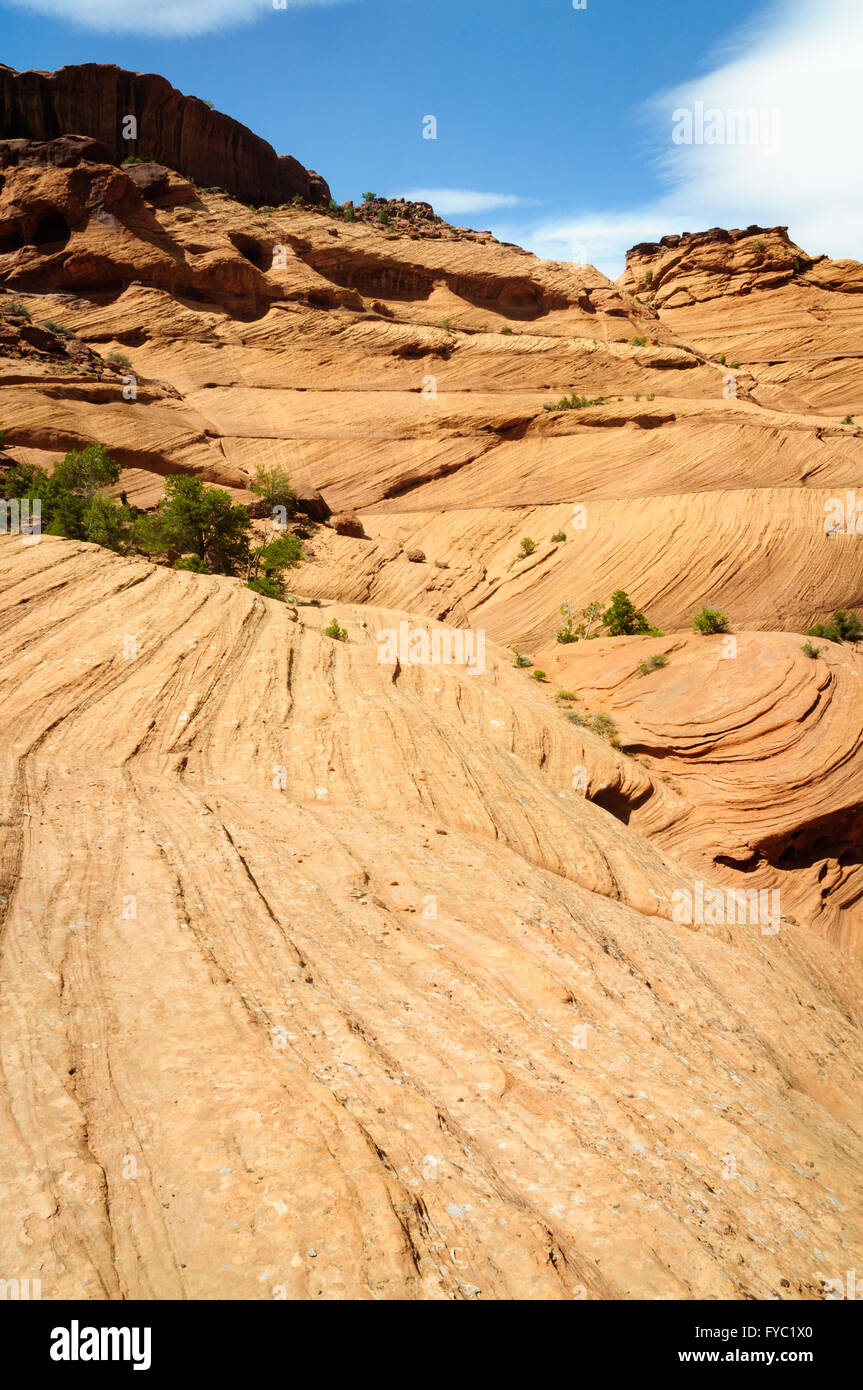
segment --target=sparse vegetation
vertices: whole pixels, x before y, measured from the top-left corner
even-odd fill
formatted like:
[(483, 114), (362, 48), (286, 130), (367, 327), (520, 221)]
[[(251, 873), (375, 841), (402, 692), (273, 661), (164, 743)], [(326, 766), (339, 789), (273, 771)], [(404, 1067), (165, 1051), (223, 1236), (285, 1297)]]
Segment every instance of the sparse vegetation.
[(77, 336), (73, 331), (63, 326), (52, 320), (46, 320), (43, 326), (51, 332), (65, 339), (75, 339)]
[(590, 729), (600, 737), (607, 738), (615, 747), (619, 746), (618, 730), (613, 720), (605, 714), (595, 714), (590, 721)]
[(113, 351), (107, 355), (106, 361), (120, 370), (127, 372), (131, 370), (131, 363), (128, 357), (118, 351)]
[(552, 412), (580, 409), (605, 403), (605, 398), (601, 396), (593, 399), (584, 396), (580, 396), (573, 392), (569, 397), (563, 397), (559, 401), (545, 405), (544, 410)]
[(820, 656), (823, 649), (815, 646), (813, 642), (808, 639), (803, 645), (801, 649), (808, 658), (815, 659)]
[(632, 340), (632, 346), (642, 347), (647, 345), (647, 339), (642, 336), (635, 336)]
[(609, 608), (602, 615), (602, 621), (611, 636), (646, 634), (650, 632), (650, 626), (644, 614), (636, 610), (628, 595), (621, 589), (613, 594)]
[(853, 424), (852, 416), (849, 414), (844, 417), (842, 421), (843, 425), (849, 425)]
[(821, 638), (835, 643), (844, 642), (857, 642), (863, 638), (863, 624), (854, 613), (843, 610), (836, 610), (833, 615), (831, 622), (813, 625), (807, 632), (807, 636)]
[(661, 668), (668, 664), (668, 656), (664, 653), (656, 653), (643, 660), (639, 661), (637, 669), (640, 676), (645, 677), (653, 671)]
[(348, 633), (347, 629), (340, 626), (337, 618), (334, 618), (330, 624), (324, 630), (324, 634), (337, 641), (346, 642), (348, 639)]
[(562, 689), (556, 693), (555, 697), (556, 701), (565, 702), (577, 701), (578, 697), (576, 692), (568, 690)]
[(512, 327), (508, 325), (504, 325), (499, 332), (506, 335), (512, 335), (513, 331)]
[(16, 298), (11, 298), (2, 305), (3, 313), (25, 318), (28, 322), (32, 322), (32, 316), (24, 303), (20, 300)]
[(729, 620), (727, 615), (720, 610), (703, 606), (692, 618), (693, 629), (703, 634), (727, 633), (729, 629)]
[(284, 507), (287, 515), (293, 516), (296, 511), (297, 495), (286, 472), (277, 466), (259, 465), (256, 469), (255, 478), (249, 489), (260, 496), (267, 506), (272, 508)]
[(562, 543), (566, 541), (566, 535), (563, 531), (558, 531), (551, 536), (552, 543)]
[(542, 682), (547, 679), (545, 671), (539, 668), (535, 668), (531, 674), (534, 680)]
[(136, 165), (145, 162), (139, 157), (134, 155), (130, 155), (123, 159), (122, 164), (123, 166)]
[(525, 668), (533, 665), (531, 658), (521, 653), (515, 648), (513, 647), (514, 665), (519, 668)]
[(531, 537), (525, 537), (521, 539), (519, 559), (524, 559), (530, 556), (536, 550), (536, 543)]

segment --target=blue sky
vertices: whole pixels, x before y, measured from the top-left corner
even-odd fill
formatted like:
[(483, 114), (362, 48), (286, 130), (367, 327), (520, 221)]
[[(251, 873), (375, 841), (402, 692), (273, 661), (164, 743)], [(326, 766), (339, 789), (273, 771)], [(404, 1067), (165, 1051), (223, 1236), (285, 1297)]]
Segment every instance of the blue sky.
[[(860, 183), (861, 126), (851, 99), (863, 37), (861, 0), (729, 0), (715, 7), (702, 0), (588, 0), (584, 10), (562, 0), (288, 0), (288, 9), (274, 10), (272, 0), (1, 0), (4, 62), (22, 70), (95, 60), (162, 74), (183, 91), (203, 96), (327, 178), (338, 201), (369, 190), (393, 196), (426, 191), (442, 214), (560, 260), (589, 260), (613, 276), (622, 270), (624, 250), (635, 241), (705, 226), (788, 223), (793, 236), (811, 252), (863, 256), (863, 222), (848, 183)], [(672, 112), (699, 102), (714, 109), (755, 108), (780, 122), (783, 148), (768, 150), (731, 144), (677, 146), (671, 141)], [(437, 140), (421, 138), (426, 115), (437, 117)]]

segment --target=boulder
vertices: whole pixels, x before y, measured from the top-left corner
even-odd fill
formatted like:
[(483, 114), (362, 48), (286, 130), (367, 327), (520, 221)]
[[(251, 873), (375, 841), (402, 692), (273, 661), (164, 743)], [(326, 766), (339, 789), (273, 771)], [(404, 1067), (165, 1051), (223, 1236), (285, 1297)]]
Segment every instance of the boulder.
[(324, 522), (330, 518), (331, 511), (322, 494), (316, 489), (307, 488), (297, 491), (297, 511), (315, 521)]
[(424, 553), (421, 549), (415, 548), (411, 548), (406, 551), (406, 558), (413, 563), (424, 563), (426, 558)]
[(366, 534), (360, 520), (355, 513), (343, 513), (332, 517), (330, 524), (337, 534), (359, 538), (365, 538)]

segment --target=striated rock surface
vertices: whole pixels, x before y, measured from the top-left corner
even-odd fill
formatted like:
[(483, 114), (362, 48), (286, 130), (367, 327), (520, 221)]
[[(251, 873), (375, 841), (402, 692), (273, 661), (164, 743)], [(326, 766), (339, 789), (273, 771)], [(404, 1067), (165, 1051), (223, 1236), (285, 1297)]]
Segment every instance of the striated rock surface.
[[(856, 490), (863, 464), (862, 267), (802, 252), (782, 228), (708, 231), (635, 248), (617, 285), (591, 268), (544, 262), (483, 232), (451, 227), (423, 206), (382, 200), (338, 213), (297, 205), (252, 209), (188, 163), (197, 139), (238, 158), (244, 139), (195, 98), (165, 97), (179, 126), (122, 168), (114, 134), (74, 121), (61, 75), (4, 73), (1, 86), (36, 122), (0, 144), (0, 398), (4, 458), (50, 465), (65, 451), (99, 439), (124, 468), (118, 488), (138, 507), (156, 505), (169, 472), (192, 472), (266, 515), (251, 487), (257, 466), (286, 468), (299, 494), (307, 561), (291, 575), (291, 606), (256, 597), (238, 581), (180, 573), (69, 541), (0, 535), (0, 923), (0, 1270), (43, 1278), (43, 1297), (680, 1298), (823, 1298), (826, 1281), (860, 1265), (860, 973), (863, 770), (859, 692), (863, 658), (848, 644), (804, 656), (802, 632), (838, 607), (863, 610)], [(558, 643), (562, 603), (580, 610), (624, 587), (665, 636)], [(710, 888), (779, 893), (775, 924), (677, 921), (678, 898)], [(484, 644), (474, 670), (410, 656), (467, 628)], [(691, 633), (690, 615), (705, 602), (729, 611), (733, 642)], [(157, 79), (118, 76), (107, 111), (130, 92), (146, 111)]]
[[(573, 767), (665, 807), (677, 798), (659, 779), (555, 711), (548, 696), (490, 648), (484, 673), (381, 663), (375, 635), (404, 616), (368, 607), (299, 606), (299, 620), (235, 582), (172, 572), (72, 542), (0, 537), (0, 693), (7, 728), (0, 779), (3, 834), (0, 992), (4, 1088), (0, 1118), (0, 1257), (5, 1270), (42, 1278), (44, 1298), (822, 1298), (826, 1280), (853, 1266), (859, 1221), (859, 972), (808, 925), (690, 929), (673, 921), (673, 893), (692, 889), (692, 876), (632, 827), (573, 787)], [(321, 635), (333, 615), (349, 628), (347, 644)]]

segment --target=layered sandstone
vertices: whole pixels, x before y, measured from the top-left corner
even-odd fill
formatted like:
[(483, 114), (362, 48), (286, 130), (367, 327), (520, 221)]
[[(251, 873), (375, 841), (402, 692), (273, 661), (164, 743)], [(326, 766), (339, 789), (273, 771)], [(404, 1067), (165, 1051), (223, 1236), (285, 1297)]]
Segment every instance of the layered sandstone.
[[(853, 1264), (859, 1231), (859, 964), (863, 781), (858, 688), (863, 659), (847, 644), (804, 655), (802, 633), (837, 607), (863, 609), (854, 491), (863, 461), (860, 266), (803, 253), (781, 228), (676, 236), (634, 250), (617, 285), (591, 268), (547, 262), (409, 206), (346, 217), (299, 205), (253, 210), (183, 167), (169, 139), (125, 169), (98, 130), (56, 140), (47, 123), (0, 146), (0, 406), (7, 458), (46, 464), (95, 439), (110, 447), (130, 502), (153, 506), (170, 472), (189, 471), (249, 502), (257, 465), (283, 466), (306, 497), (308, 543), (290, 607), (255, 597), (237, 580), (190, 575), (63, 540), (0, 537), (3, 870), (0, 996), (4, 1005), (0, 1268), (42, 1276), (45, 1297), (365, 1297), (814, 1298)], [(665, 635), (560, 644), (561, 602), (580, 608), (623, 587)], [(488, 639), (483, 671), (381, 660), (381, 633), (466, 628)], [(708, 886), (780, 893), (776, 925), (679, 922), (674, 904)], [(693, 635), (689, 618), (705, 602), (728, 610), (734, 640)], [(334, 617), (349, 630), (346, 644), (323, 633)], [(638, 663), (661, 652), (668, 664), (643, 676)], [(618, 747), (591, 726), (613, 719)], [(514, 666), (513, 646), (547, 677)], [(848, 526), (826, 526), (839, 497)]]
[(197, 96), (185, 96), (159, 75), (137, 73), (107, 64), (68, 65), (54, 72), (34, 71), (18, 72), (0, 63), (0, 139), (20, 138), (46, 142), (65, 135), (85, 135), (101, 142), (118, 163), (130, 157), (169, 165), (197, 184), (219, 186), (243, 201), (278, 205), (296, 195), (312, 202), (326, 202), (330, 195), (325, 180), (290, 156), (278, 156), (268, 143)]

